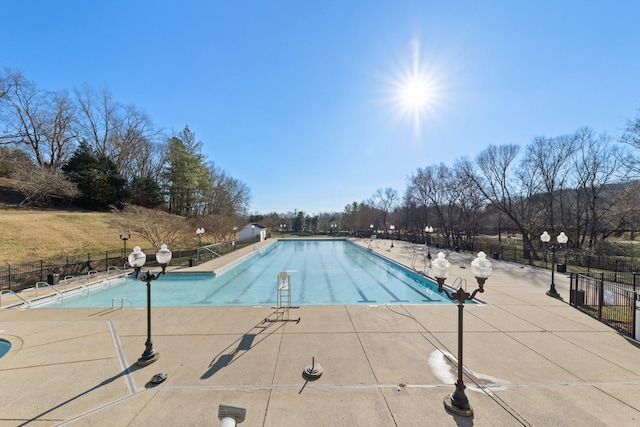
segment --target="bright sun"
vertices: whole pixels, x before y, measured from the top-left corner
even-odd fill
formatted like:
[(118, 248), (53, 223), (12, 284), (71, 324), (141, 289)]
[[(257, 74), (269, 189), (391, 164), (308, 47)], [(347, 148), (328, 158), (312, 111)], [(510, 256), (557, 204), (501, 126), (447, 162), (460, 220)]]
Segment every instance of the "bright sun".
[(404, 83), (400, 89), (400, 95), (401, 101), (405, 106), (407, 108), (411, 110), (420, 110), (428, 106), (431, 96), (431, 91), (427, 81), (419, 78), (412, 78)]
[(441, 75), (432, 58), (430, 65), (421, 63), (419, 42), (410, 42), (411, 54), (411, 63), (399, 64), (394, 76), (390, 80), (390, 97), (396, 117), (401, 122), (411, 122), (415, 138), (420, 138), (421, 132), (421, 126), (434, 119), (438, 105), (441, 100), (442, 92)]

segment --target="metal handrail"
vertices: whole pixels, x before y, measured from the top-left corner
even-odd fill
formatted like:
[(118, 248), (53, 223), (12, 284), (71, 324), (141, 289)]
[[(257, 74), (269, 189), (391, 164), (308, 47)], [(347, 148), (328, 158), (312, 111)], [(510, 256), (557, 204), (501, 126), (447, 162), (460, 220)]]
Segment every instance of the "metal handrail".
[(198, 253), (201, 250), (205, 250), (219, 257), (223, 256), (214, 251), (208, 246), (204, 246), (197, 249)]
[(61, 296), (61, 298), (64, 302), (64, 297), (63, 293), (52, 285), (47, 282), (37, 282), (35, 286), (36, 295), (34, 296), (38, 297), (38, 290), (40, 286), (38, 285), (43, 285), (51, 288), (52, 289)]
[(120, 303), (120, 309), (123, 309), (124, 305), (124, 302), (127, 301), (129, 302), (129, 306), (132, 307), (132, 301), (131, 301), (126, 298), (118, 299), (120, 298), (112, 298), (112, 307), (111, 309), (113, 310), (115, 306), (115, 301), (121, 302)]
[(27, 306), (29, 308), (31, 307), (31, 303), (27, 300), (23, 298), (18, 294), (15, 292), (11, 290), (0, 290), (0, 307), (2, 307), (2, 294), (4, 293), (11, 294), (15, 295), (18, 299), (22, 300)]

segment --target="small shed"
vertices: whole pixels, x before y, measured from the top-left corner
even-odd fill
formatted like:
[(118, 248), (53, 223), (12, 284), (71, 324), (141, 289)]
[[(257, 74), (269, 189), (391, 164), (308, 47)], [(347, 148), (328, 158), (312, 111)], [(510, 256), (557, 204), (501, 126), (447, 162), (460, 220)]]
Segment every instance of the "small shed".
[(239, 240), (249, 239), (254, 238), (252, 239), (257, 239), (256, 235), (259, 236), (259, 241), (266, 240), (267, 229), (259, 224), (255, 223), (249, 223), (240, 230), (239, 231), (238, 236)]

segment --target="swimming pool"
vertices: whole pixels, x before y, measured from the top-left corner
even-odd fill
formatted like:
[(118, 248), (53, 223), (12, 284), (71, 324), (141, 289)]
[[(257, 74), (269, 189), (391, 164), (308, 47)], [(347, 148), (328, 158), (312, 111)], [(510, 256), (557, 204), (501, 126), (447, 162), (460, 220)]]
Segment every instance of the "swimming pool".
[(0, 339), (0, 358), (6, 354), (10, 349), (11, 348), (11, 344), (9, 341), (2, 339)]
[[(276, 285), (278, 273), (284, 271), (289, 273), (291, 280), (291, 298), (293, 306), (306, 305), (397, 304), (440, 304), (453, 302), (437, 292), (437, 285), (426, 277), (346, 240), (278, 240), (217, 274), (199, 273), (168, 273), (152, 283), (152, 305), (156, 307), (183, 306), (253, 306), (276, 305)], [(146, 284), (136, 278), (128, 278), (95, 287), (74, 296), (65, 296), (63, 300), (44, 306), (48, 308), (127, 307), (146, 307)]]

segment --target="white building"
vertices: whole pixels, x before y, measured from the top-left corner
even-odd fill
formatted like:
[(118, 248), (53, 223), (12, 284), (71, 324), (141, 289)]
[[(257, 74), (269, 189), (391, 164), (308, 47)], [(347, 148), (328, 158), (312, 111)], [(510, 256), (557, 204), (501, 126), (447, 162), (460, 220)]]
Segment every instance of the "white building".
[(238, 239), (240, 240), (252, 238), (257, 239), (256, 235), (259, 236), (259, 241), (266, 240), (266, 236), (267, 230), (266, 228), (256, 223), (249, 223), (238, 232)]

